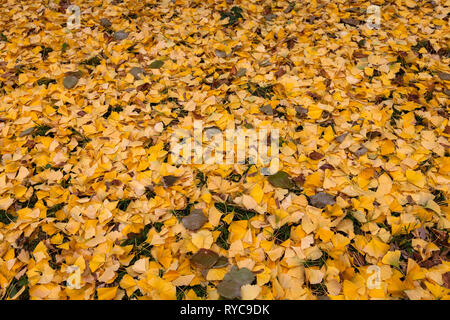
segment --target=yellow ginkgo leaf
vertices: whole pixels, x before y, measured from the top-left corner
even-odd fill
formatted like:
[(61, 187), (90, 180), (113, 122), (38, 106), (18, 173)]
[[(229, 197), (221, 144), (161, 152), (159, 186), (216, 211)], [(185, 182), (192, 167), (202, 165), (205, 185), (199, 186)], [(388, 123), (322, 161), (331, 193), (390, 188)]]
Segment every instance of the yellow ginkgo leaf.
[(425, 184), (425, 176), (419, 171), (415, 171), (408, 169), (405, 174), (406, 174), (407, 181), (411, 183), (420, 188), (423, 188)]
[(385, 243), (375, 238), (372, 238), (372, 239), (362, 250), (371, 256), (376, 258), (380, 258), (384, 256), (386, 254), (390, 247)]
[(258, 184), (256, 184), (253, 188), (250, 194), (253, 198), (258, 204), (262, 201), (264, 194), (264, 193), (260, 185)]
[(400, 250), (397, 250), (393, 251), (388, 251), (382, 259), (382, 261), (385, 265), (386, 264), (398, 267), (399, 265), (399, 260), (401, 255), (401, 251)]
[(248, 284), (241, 286), (241, 299), (244, 300), (253, 300), (257, 298), (261, 291), (262, 290), (260, 286), (259, 285), (255, 285)]
[(98, 300), (111, 300), (115, 298), (117, 291), (118, 287), (116, 286), (117, 287), (113, 287), (99, 288), (97, 290)]

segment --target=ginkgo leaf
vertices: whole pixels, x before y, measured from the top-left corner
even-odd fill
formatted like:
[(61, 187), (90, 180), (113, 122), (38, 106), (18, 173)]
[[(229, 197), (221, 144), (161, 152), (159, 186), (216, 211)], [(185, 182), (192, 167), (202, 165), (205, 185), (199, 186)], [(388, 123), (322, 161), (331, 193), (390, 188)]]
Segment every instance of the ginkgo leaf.
[(0, 8), (0, 299), (66, 300), (251, 299), (307, 300), (374, 299), (448, 299), (450, 283), (448, 268), (449, 192), (450, 157), (449, 88), (448, 5), (442, 1), (397, 0), (388, 2), (311, 1), (302, 5), (293, 1), (201, 1), (192, 5), (187, 1), (80, 1), (2, 1)]
[(425, 176), (419, 171), (408, 170), (410, 169), (406, 170), (406, 175), (408, 182), (409, 182), (421, 188), (425, 185)]
[(401, 252), (400, 250), (396, 250), (394, 251), (390, 251), (386, 253), (382, 260), (383, 263), (394, 266), (398, 267), (399, 265), (399, 263)]
[(373, 238), (364, 248), (363, 250), (368, 254), (373, 257), (380, 258), (384, 256), (387, 252), (389, 249), (389, 245), (386, 244), (380, 241), (375, 238)]
[(253, 300), (257, 298), (260, 293), (262, 289), (260, 286), (256, 285), (254, 285), (246, 284), (241, 287), (241, 294), (242, 300)]

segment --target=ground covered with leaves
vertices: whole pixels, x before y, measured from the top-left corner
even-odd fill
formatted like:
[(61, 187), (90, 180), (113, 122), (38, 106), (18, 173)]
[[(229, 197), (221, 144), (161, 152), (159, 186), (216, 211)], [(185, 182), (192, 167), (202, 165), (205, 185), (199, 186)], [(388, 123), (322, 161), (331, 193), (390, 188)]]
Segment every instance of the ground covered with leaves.
[[(448, 299), (450, 295), (449, 228), (450, 143), (449, 102), (450, 89), (449, 0), (301, 1), (233, 0), (217, 1), (14, 1), (1, 0), (0, 11), (0, 296), (4, 299)], [(280, 132), (280, 172), (270, 176), (261, 175), (256, 165), (171, 165), (169, 142), (175, 128), (192, 129), (193, 120), (202, 120), (205, 127), (225, 128), (270, 126)], [(381, 28), (368, 29), (366, 8), (371, 4), (380, 6)], [(81, 27), (68, 30), (68, 5), (81, 7)], [(69, 276), (76, 285), (68, 285)]]

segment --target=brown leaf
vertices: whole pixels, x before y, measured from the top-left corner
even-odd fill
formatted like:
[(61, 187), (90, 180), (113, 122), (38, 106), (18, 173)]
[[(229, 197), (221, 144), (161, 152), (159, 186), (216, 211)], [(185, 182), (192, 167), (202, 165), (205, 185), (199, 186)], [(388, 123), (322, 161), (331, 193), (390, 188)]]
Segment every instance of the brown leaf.
[(347, 132), (345, 133), (344, 133), (340, 135), (335, 138), (336, 142), (341, 143), (343, 142), (348, 134), (348, 132)]
[(269, 105), (264, 105), (260, 107), (259, 110), (263, 113), (267, 115), (273, 115), (273, 110), (271, 106)]
[(310, 202), (311, 205), (315, 207), (323, 209), (324, 208), (328, 205), (333, 205), (335, 202), (335, 198), (333, 195), (323, 192), (319, 192), (309, 198)]
[(182, 222), (186, 229), (193, 231), (195, 231), (201, 228), (208, 220), (203, 213), (203, 211), (199, 209), (194, 209), (190, 214), (182, 219)]
[(72, 76), (72, 75), (64, 78), (63, 83), (64, 88), (69, 89), (73, 89), (71, 88), (75, 87), (78, 82), (78, 78), (76, 76)]
[(295, 106), (296, 114), (297, 118), (298, 118), (302, 119), (307, 117), (308, 111), (309, 110), (305, 108), (300, 106)]
[(151, 86), (150, 83), (145, 83), (141, 85), (140, 85), (136, 88), (138, 92), (139, 91), (146, 91), (150, 90)]
[[(316, 93), (310, 91), (306, 91), (308, 92), (306, 93), (316, 101), (320, 100), (322, 97)], [(326, 110), (324, 113), (327, 112)]]
[(30, 149), (34, 148), (34, 147), (36, 144), (37, 143), (33, 140), (27, 140), (27, 142), (23, 145), (26, 147)]
[(352, 18), (348, 18), (346, 19), (340, 19), (340, 22), (346, 24), (353, 26), (358, 26), (363, 23), (362, 21)]
[(353, 153), (358, 157), (359, 157), (367, 153), (368, 151), (368, 149), (364, 146), (362, 146)]
[(442, 276), (444, 283), (445, 287), (448, 289), (450, 289), (450, 271), (442, 275)]
[(59, 6), (58, 11), (65, 14), (69, 6), (71, 5), (70, 0), (62, 0), (59, 2)]
[(111, 181), (111, 184), (115, 186), (120, 186), (122, 185), (122, 181), (117, 179), (115, 179)]
[[(432, 255), (431, 257), (424, 261), (420, 261), (419, 264), (419, 266), (423, 267), (428, 269), (433, 267), (442, 263), (442, 261), (439, 255), (439, 252), (435, 251)], [(417, 253), (420, 260), (421, 260), (421, 258), (420, 254)], [(417, 258), (416, 260), (418, 260)]]
[(275, 73), (276, 78), (278, 78), (285, 74), (287, 72), (283, 69), (285, 68), (279, 68)]
[(298, 40), (297, 41), (297, 37), (291, 37), (284, 40), (284, 41), (287, 45), (287, 47), (289, 50), (293, 48)]
[(108, 28), (112, 26), (112, 24), (110, 20), (106, 18), (101, 18), (100, 21), (100, 23), (103, 27)]
[(228, 258), (227, 258), (224, 256), (220, 256), (216, 263), (212, 266), (213, 269), (226, 267), (228, 264)]
[(268, 177), (268, 181), (275, 187), (287, 189), (293, 188), (294, 184), (290, 179), (290, 175), (283, 171), (280, 171), (275, 174)]
[(304, 182), (305, 182), (305, 178), (303, 174), (300, 174), (300, 175), (292, 179), (293, 182), (299, 187), (303, 186)]
[(319, 168), (323, 170), (330, 169), (328, 170), (333, 170), (335, 169), (334, 166), (333, 166), (330, 164), (324, 164), (319, 167)]
[(219, 255), (215, 252), (211, 250), (207, 249), (199, 249), (190, 259), (191, 264), (196, 267), (204, 269), (208, 269), (212, 267), (218, 260), (219, 259)]
[(180, 180), (178, 179), (180, 178), (172, 175), (167, 175), (169, 176), (164, 176), (162, 179), (165, 187), (170, 187), (174, 185), (176, 181)]
[(372, 139), (377, 138), (375, 137), (380, 137), (382, 135), (381, 132), (377, 131), (369, 131), (368, 133), (367, 131), (366, 137), (371, 140)]
[(348, 250), (349, 255), (353, 258), (353, 262), (355, 266), (360, 267), (362, 267), (366, 265), (367, 263), (363, 255), (357, 251), (352, 250)]
[(237, 69), (235, 65), (232, 66), (234, 67), (232, 67), (230, 72), (229, 75), (230, 78), (234, 77), (237, 73)]
[(221, 281), (217, 287), (217, 290), (220, 295), (224, 298), (229, 299), (235, 299), (240, 297), (241, 293), (241, 286), (237, 281), (231, 280), (223, 280), (225, 281)]
[(441, 80), (450, 81), (450, 73), (440, 72), (437, 73), (437, 74)]
[(145, 56), (142, 54), (140, 53), (136, 55), (136, 57), (139, 63), (143, 63), (145, 60)]
[(359, 59), (368, 57), (368, 55), (363, 53), (359, 51), (355, 51), (353, 54), (353, 58), (355, 58)]
[(324, 156), (324, 155), (318, 152), (314, 151), (312, 152), (307, 156), (311, 159), (314, 160), (319, 160), (323, 158)]
[(145, 108), (145, 106), (144, 102), (137, 98), (136, 97), (133, 101), (133, 102), (142, 108)]
[(408, 101), (412, 101), (419, 102), (419, 95), (415, 94), (409, 94), (407, 97)]
[(227, 281), (231, 280), (235, 281), (241, 285), (250, 284), (255, 280), (255, 276), (253, 272), (252, 272), (247, 268), (243, 268), (239, 269), (235, 266), (233, 266), (229, 272), (225, 275), (224, 280), (225, 281)]

